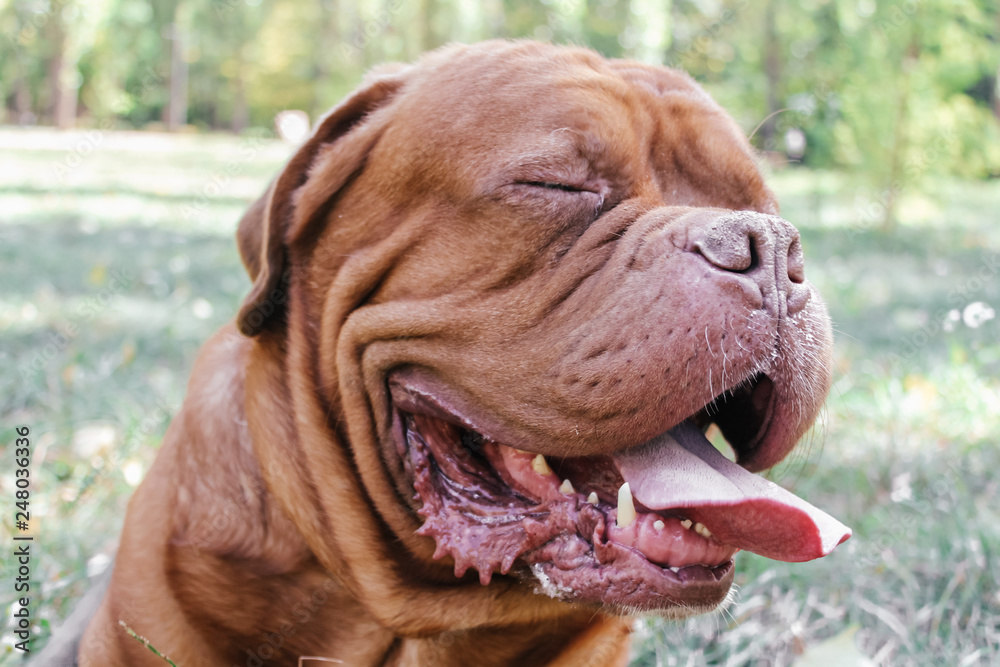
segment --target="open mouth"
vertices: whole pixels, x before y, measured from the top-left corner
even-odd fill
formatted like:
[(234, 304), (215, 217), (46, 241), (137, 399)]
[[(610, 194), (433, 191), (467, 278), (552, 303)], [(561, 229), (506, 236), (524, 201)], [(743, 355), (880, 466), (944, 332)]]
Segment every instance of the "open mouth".
[(660, 610), (679, 615), (705, 612), (723, 602), (733, 580), (733, 555), (742, 549), (787, 562), (820, 558), (850, 536), (850, 530), (815, 507), (724, 457), (703, 435), (710, 424), (716, 423), (738, 456), (761, 445), (769, 424), (774, 384), (760, 373), (726, 392), (669, 431), (646, 442), (607, 455), (560, 458), (524, 451), (512, 444), (496, 442), (472, 429), (467, 418), (443, 407), (432, 394), (397, 377), (390, 378), (396, 446), (413, 485), (423, 523), (418, 533), (435, 539), (435, 558), (452, 557), (457, 577), (474, 568), (485, 586), (495, 572), (535, 578), (539, 592), (571, 602), (597, 603), (627, 611)]

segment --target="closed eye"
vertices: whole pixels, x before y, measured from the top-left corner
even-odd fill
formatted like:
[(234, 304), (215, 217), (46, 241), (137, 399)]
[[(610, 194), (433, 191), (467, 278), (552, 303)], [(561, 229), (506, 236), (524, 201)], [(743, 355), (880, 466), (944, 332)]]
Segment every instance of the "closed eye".
[[(602, 193), (585, 187), (573, 186), (562, 182), (554, 181), (519, 180), (511, 183), (512, 190), (519, 193), (515, 200), (532, 201), (550, 206), (558, 206), (564, 209), (568, 207), (574, 208), (578, 206), (588, 208), (591, 213), (591, 220), (601, 213), (604, 207), (605, 197)], [(527, 194), (527, 200), (521, 198)]]
[(523, 181), (518, 184), (529, 186), (570, 192), (592, 192), (592, 191), (560, 183), (545, 182), (539, 181)]

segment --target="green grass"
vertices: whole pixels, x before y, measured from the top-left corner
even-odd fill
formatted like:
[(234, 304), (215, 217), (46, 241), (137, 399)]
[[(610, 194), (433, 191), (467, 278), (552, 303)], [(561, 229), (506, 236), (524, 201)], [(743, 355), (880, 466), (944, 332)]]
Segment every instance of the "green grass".
[[(882, 665), (986, 665), (1000, 662), (1000, 515), (1000, 320), (981, 317), (1000, 306), (1000, 227), (995, 220), (1000, 184), (933, 181), (903, 198), (900, 228), (886, 237), (866, 218), (847, 177), (787, 170), (771, 176), (785, 215), (802, 230), (809, 276), (826, 296), (837, 330), (836, 383), (820, 423), (801, 448), (771, 475), (855, 529), (855, 537), (828, 558), (806, 564), (784, 564), (740, 553), (735, 602), (724, 612), (683, 622), (642, 622), (635, 665), (831, 665), (823, 651), (853, 665), (862, 654)], [(288, 153), (287, 146), (261, 138), (112, 134), (97, 136), (0, 130), (0, 439), (7, 462), (16, 425), (33, 429), (32, 529), (42, 553), (33, 560), (36, 651), (86, 587), (86, 574), (113, 552), (128, 496), (150, 464), (171, 414), (180, 405), (194, 354), (205, 339), (232, 316), (248, 286), (232, 236), (243, 207), (265, 187)], [(0, 499), (13, 499), (11, 465), (0, 472)], [(15, 664), (19, 656), (6, 643), (0, 650), (0, 665)], [(9, 546), (13, 516), (4, 514), (0, 539)], [(7, 620), (14, 592), (5, 585), (0, 598)], [(4, 559), (3, 582), (12, 580), (12, 563)]]

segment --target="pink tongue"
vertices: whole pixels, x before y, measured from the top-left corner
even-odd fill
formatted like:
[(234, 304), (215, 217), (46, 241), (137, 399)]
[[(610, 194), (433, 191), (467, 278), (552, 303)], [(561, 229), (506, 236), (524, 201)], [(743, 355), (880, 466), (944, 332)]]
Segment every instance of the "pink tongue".
[(710, 443), (692, 422), (684, 422), (667, 433), (638, 446), (614, 454), (614, 460), (636, 499), (650, 509), (660, 511), (678, 508), (689, 519), (703, 523), (720, 542), (774, 559), (789, 562), (807, 561), (827, 555), (838, 545), (850, 537), (851, 530), (827, 514), (777, 485), (748, 471), (727, 459)]

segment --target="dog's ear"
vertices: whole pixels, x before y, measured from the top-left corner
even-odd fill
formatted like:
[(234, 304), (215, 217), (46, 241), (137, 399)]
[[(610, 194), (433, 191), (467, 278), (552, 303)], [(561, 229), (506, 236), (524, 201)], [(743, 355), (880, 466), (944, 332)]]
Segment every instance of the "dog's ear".
[[(291, 278), (286, 268), (288, 245), (301, 234), (318, 206), (327, 201), (362, 167), (365, 159), (384, 129), (385, 123), (372, 122), (378, 111), (387, 105), (403, 85), (409, 68), (395, 67), (374, 71), (359, 89), (333, 109), (317, 126), (311, 137), (296, 153), (260, 199), (250, 206), (238, 225), (237, 241), (243, 264), (254, 283), (235, 320), (240, 332), (247, 336), (256, 336), (271, 322), (277, 321), (287, 299)], [(323, 182), (305, 192), (303, 187), (313, 170), (322, 173)]]

